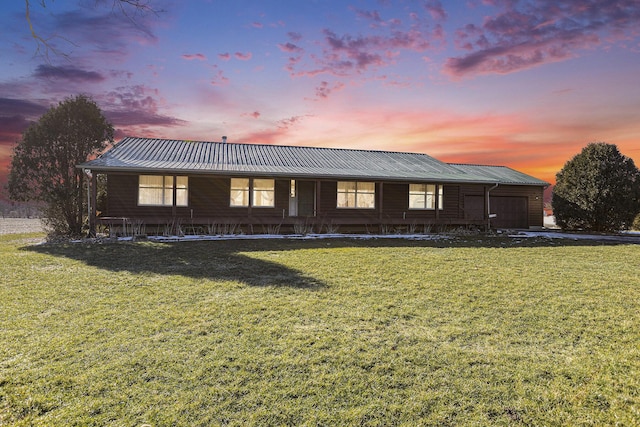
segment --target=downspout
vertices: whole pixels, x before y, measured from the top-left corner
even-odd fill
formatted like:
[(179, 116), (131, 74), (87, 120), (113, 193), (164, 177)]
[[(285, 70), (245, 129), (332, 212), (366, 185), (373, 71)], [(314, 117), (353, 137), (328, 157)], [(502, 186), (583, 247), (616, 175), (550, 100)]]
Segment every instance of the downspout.
[(490, 192), (495, 189), (499, 186), (499, 183), (496, 183), (493, 187), (489, 188), (486, 193), (487, 197), (487, 230), (488, 232), (491, 228), (491, 221), (492, 215), (491, 217), (490, 202)]

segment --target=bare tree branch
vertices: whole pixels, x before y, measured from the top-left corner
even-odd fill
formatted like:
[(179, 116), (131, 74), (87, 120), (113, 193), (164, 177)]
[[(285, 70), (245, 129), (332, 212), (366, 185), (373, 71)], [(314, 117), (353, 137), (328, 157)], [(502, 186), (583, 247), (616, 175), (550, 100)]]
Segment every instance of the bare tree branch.
[[(31, 15), (32, 5), (30, 0), (25, 0), (25, 10), (26, 20), (32, 37), (36, 44), (35, 56), (41, 56), (50, 64), (50, 53), (57, 56), (68, 57), (68, 55), (60, 51), (52, 44), (52, 40), (58, 38), (63, 40), (75, 46), (79, 46), (72, 41), (58, 35), (54, 35), (49, 38), (43, 38), (34, 26)], [(134, 16), (137, 13), (141, 14), (150, 13), (157, 15), (161, 10), (154, 9), (151, 5), (151, 0), (112, 0), (112, 11), (118, 10), (120, 14), (130, 20), (134, 25), (139, 26)], [(45, 10), (47, 6), (46, 0), (39, 0), (38, 3)], [(95, 5), (97, 8), (101, 2), (96, 0)], [(129, 11), (133, 8), (133, 14)]]

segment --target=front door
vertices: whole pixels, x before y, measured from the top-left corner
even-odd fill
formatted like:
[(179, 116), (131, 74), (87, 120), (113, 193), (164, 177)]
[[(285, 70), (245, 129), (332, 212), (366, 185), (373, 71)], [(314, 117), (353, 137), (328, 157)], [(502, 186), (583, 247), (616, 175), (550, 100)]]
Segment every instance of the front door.
[(292, 181), (292, 191), (290, 197), (290, 216), (309, 217), (315, 216), (316, 207), (315, 194), (315, 181), (299, 181), (295, 180), (295, 185)]

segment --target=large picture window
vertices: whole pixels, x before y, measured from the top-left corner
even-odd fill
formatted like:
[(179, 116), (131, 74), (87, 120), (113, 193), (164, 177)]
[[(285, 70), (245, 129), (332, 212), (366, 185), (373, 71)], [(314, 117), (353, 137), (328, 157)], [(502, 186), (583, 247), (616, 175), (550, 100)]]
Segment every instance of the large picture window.
[[(147, 175), (139, 175), (138, 204), (142, 206), (174, 206), (174, 176)], [(184, 176), (179, 176), (175, 178), (176, 188), (176, 206), (188, 206), (188, 177)]]
[(375, 182), (370, 182), (340, 181), (337, 184), (337, 208), (375, 209)]
[[(254, 207), (275, 207), (275, 179), (255, 179), (251, 180), (248, 178), (232, 178), (230, 192), (230, 206), (235, 207), (247, 207), (251, 204)], [(250, 192), (252, 197), (249, 198)]]
[[(436, 184), (409, 184), (409, 209), (435, 209)], [(443, 210), (443, 188), (440, 184), (438, 187), (438, 209)]]

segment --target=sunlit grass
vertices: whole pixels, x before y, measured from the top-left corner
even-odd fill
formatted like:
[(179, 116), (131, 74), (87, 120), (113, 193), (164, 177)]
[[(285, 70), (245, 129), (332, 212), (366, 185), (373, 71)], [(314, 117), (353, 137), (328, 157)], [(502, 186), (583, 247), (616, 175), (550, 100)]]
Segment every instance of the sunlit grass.
[(638, 425), (640, 395), (640, 246), (609, 246), (515, 245), (508, 241), (476, 242), (319, 241), (213, 242), (25, 246), (26, 236), (1, 236), (0, 241), (0, 425), (269, 425)]

